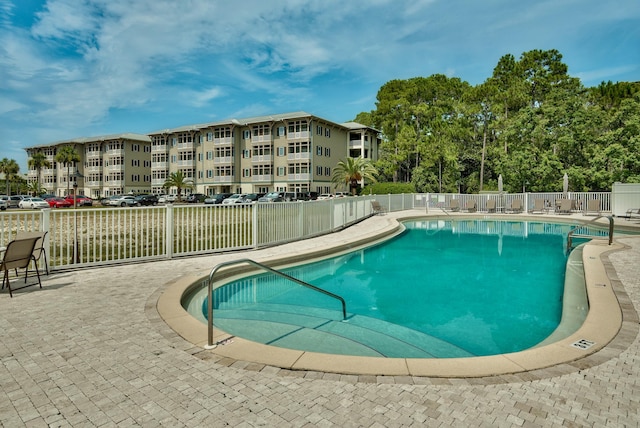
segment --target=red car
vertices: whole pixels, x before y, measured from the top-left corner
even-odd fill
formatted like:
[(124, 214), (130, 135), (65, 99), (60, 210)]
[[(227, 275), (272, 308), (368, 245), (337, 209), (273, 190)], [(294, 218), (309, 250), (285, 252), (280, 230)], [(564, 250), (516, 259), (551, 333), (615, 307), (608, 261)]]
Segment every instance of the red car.
[[(76, 206), (92, 206), (94, 201), (90, 198), (82, 195), (77, 195), (76, 198)], [(74, 196), (72, 195), (68, 195), (64, 198), (73, 206), (74, 202)]]
[(54, 198), (50, 198), (46, 199), (46, 201), (52, 209), (53, 208), (67, 208), (71, 206), (72, 206), (72, 202), (69, 201), (65, 199), (57, 197), (52, 197)]

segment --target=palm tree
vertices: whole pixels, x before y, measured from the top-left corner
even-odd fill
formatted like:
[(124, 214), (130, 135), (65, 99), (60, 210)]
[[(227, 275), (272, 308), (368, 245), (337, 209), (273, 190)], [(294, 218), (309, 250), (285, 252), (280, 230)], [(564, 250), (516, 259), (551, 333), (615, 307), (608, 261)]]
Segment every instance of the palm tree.
[(166, 189), (173, 187), (177, 187), (177, 195), (178, 201), (181, 201), (181, 195), (182, 189), (189, 189), (193, 188), (193, 181), (185, 177), (183, 171), (177, 171), (179, 172), (171, 173), (162, 186)]
[(19, 166), (17, 162), (13, 159), (3, 158), (0, 162), (0, 173), (4, 173), (5, 177), (5, 181), (7, 193), (7, 195), (11, 195), (10, 188), (10, 184), (16, 177), (19, 171)]
[(80, 157), (73, 145), (67, 145), (58, 150), (55, 156), (55, 161), (62, 164), (67, 167), (67, 195), (70, 195), (70, 167), (80, 160)]
[(39, 151), (32, 155), (32, 156), (28, 161), (28, 168), (36, 170), (36, 184), (35, 188), (38, 192), (41, 188), (40, 183), (41, 176), (41, 172), (42, 168), (50, 168), (51, 164), (46, 155)]
[(369, 160), (361, 157), (353, 158), (349, 157), (343, 161), (339, 161), (337, 165), (333, 170), (331, 181), (337, 186), (342, 183), (348, 184), (352, 195), (355, 195), (359, 184), (361, 180), (368, 180), (375, 183), (377, 181), (375, 177), (378, 173), (375, 167), (371, 164)]

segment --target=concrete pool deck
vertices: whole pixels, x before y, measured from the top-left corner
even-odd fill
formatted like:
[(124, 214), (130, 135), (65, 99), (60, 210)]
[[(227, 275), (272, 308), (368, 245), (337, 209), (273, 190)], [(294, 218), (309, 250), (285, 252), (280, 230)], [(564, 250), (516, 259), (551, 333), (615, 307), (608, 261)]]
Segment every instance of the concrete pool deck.
[[(499, 426), (542, 426), (563, 425), (586, 426), (635, 426), (639, 424), (640, 346), (636, 308), (640, 301), (640, 238), (620, 238), (615, 241), (627, 246), (624, 250), (606, 254), (604, 263), (622, 309), (622, 329), (609, 344), (597, 352), (572, 362), (526, 372), (480, 377), (446, 378), (403, 374), (378, 376), (331, 373), (314, 370), (291, 370), (221, 355), (220, 351), (240, 343), (239, 339), (208, 352), (181, 337), (164, 322), (157, 309), (158, 298), (184, 279), (204, 277), (218, 263), (243, 257), (263, 261), (319, 249), (323, 242), (348, 244), (394, 224), (394, 218), (423, 213), (410, 211), (376, 216), (336, 234), (255, 251), (55, 273), (43, 279), (43, 291), (36, 287), (18, 291), (12, 300), (6, 292), (0, 293), (0, 395), (0, 424), (7, 426), (276, 426)], [(580, 215), (562, 216), (541, 215), (535, 219), (585, 219)], [(622, 225), (635, 223), (617, 220)]]

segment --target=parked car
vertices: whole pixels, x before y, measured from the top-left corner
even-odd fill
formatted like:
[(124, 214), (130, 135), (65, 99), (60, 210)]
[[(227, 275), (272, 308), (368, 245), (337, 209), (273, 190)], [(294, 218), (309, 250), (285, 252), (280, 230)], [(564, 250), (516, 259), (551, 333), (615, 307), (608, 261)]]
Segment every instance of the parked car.
[(8, 203), (8, 207), (11, 208), (19, 208), (19, 204), (23, 199), (23, 197), (19, 195), (11, 195), (13, 196), (9, 196)]
[(58, 197), (54, 194), (41, 194), (43, 195), (39, 195), (39, 197), (45, 200), (52, 198)]
[(334, 197), (336, 197), (337, 198), (351, 196), (348, 193), (344, 192), (336, 192)]
[(222, 201), (222, 204), (225, 205), (241, 203), (246, 194), (236, 193), (237, 194), (233, 194), (227, 198)]
[(269, 192), (264, 196), (258, 199), (258, 202), (282, 202), (283, 200), (284, 192)]
[(262, 193), (250, 193), (252, 194), (248, 194), (238, 203), (253, 203), (257, 202), (259, 198), (264, 196), (266, 194)]
[(45, 200), (51, 208), (67, 208), (73, 206), (72, 202), (69, 201), (65, 199), (58, 197), (52, 197), (45, 199)]
[(189, 203), (203, 203), (207, 196), (201, 193), (196, 193), (188, 195), (185, 199), (185, 201)]
[[(76, 206), (92, 206), (94, 201), (90, 198), (86, 196), (80, 195), (75, 195)], [(72, 204), (70, 205), (74, 205), (74, 195), (68, 195), (64, 198), (67, 200)]]
[(109, 200), (108, 204), (111, 206), (118, 206), (122, 207), (131, 206), (136, 206), (137, 202), (134, 196), (130, 195), (121, 195)]
[(322, 194), (317, 197), (317, 200), (326, 200), (334, 198), (332, 194)]
[(163, 204), (168, 203), (172, 203), (176, 201), (177, 197), (176, 195), (158, 195), (158, 203)]
[(8, 208), (8, 201), (5, 199), (0, 199), (0, 210), (4, 211), (5, 210)]
[(298, 197), (299, 200), (309, 201), (312, 200), (317, 200), (319, 195), (318, 192), (304, 192), (298, 195)]
[(230, 193), (221, 193), (213, 195), (212, 195), (206, 198), (205, 197), (204, 203), (207, 204), (220, 204), (227, 198), (233, 194)]
[(31, 209), (50, 208), (49, 204), (41, 198), (37, 197), (26, 198), (22, 199), (19, 203), (19, 208), (26, 209)]
[(154, 206), (158, 204), (158, 198), (156, 195), (150, 194), (147, 194), (143, 195), (139, 195), (135, 196), (136, 204), (139, 206), (148, 206), (152, 205)]

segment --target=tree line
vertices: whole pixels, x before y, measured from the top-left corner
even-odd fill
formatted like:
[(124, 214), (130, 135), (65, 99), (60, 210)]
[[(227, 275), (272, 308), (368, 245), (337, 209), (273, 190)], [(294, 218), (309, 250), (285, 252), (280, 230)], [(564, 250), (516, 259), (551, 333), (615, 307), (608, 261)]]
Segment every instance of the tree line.
[(534, 50), (523, 53), (518, 60), (511, 54), (503, 56), (496, 65), (491, 76), (475, 87), (456, 77), (448, 77), (441, 74), (387, 82), (378, 90), (375, 110), (358, 114), (354, 121), (376, 128), (382, 132), (383, 138), (376, 167), (379, 174), (378, 180), (397, 183), (410, 183), (417, 192), (458, 192), (471, 193), (497, 189), (498, 176), (502, 175), (505, 190), (510, 192), (527, 191), (562, 191), (564, 173), (568, 174), (570, 191), (607, 191), (614, 182), (640, 182), (640, 82), (603, 82), (597, 87), (585, 88), (579, 79), (568, 74), (568, 68), (557, 50)]

